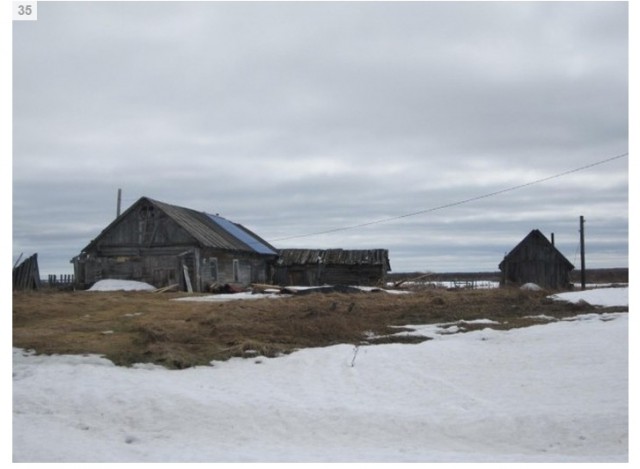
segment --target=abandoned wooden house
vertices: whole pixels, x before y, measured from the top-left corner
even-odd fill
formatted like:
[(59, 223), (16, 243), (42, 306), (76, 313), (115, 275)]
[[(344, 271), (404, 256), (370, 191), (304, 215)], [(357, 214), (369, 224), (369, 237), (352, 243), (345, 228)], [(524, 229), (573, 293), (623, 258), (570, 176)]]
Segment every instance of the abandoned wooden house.
[(274, 283), (281, 285), (317, 286), (325, 284), (344, 285), (379, 285), (384, 283), (387, 273), (391, 270), (388, 253), (386, 249), (356, 250), (330, 249), (325, 250), (315, 249), (284, 249), (279, 251), (279, 256), (274, 269)]
[(569, 273), (575, 268), (556, 247), (537, 229), (532, 231), (516, 246), (508, 253), (499, 265), (499, 269), (502, 273), (501, 285), (534, 283), (544, 288), (563, 289), (570, 287)]
[(272, 274), (270, 270), (278, 254), (275, 248), (245, 227), (219, 216), (157, 201), (143, 196), (113, 221), (72, 260), (77, 287), (85, 288), (102, 279), (122, 279), (142, 281), (159, 288), (176, 284), (183, 289), (197, 292), (208, 291), (212, 285), (236, 284), (241, 286), (269, 281)]

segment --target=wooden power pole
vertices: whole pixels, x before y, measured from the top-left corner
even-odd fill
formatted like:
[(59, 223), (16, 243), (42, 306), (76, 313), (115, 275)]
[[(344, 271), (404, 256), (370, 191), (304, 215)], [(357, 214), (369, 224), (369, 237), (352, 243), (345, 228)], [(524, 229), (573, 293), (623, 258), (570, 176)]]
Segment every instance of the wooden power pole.
[(585, 291), (586, 285), (586, 281), (585, 258), (585, 252), (584, 229), (584, 217), (580, 215), (580, 243), (581, 265), (581, 289)]

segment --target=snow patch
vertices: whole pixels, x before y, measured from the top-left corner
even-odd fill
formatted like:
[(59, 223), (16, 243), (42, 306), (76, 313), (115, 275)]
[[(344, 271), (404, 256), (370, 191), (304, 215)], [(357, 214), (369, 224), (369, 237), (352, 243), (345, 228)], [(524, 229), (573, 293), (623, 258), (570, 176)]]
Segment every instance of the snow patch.
[(242, 300), (255, 300), (267, 298), (271, 299), (276, 298), (282, 298), (290, 295), (263, 293), (241, 292), (239, 293), (218, 294), (199, 296), (192, 296), (173, 299), (173, 301), (200, 302), (222, 302)]
[(142, 282), (127, 280), (109, 279), (105, 279), (97, 282), (90, 288), (86, 291), (149, 291), (156, 290), (156, 287), (146, 283)]
[(578, 303), (584, 301), (592, 305), (605, 307), (620, 306), (629, 306), (629, 286), (617, 288), (602, 288), (580, 291), (565, 292), (549, 296), (552, 299), (574, 303)]

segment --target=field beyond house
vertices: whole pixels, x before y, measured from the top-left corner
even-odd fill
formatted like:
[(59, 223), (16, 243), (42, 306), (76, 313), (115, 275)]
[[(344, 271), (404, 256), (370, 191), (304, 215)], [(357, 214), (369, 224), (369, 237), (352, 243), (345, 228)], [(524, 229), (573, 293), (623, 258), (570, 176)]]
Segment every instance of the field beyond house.
[(13, 346), (45, 354), (101, 354), (118, 365), (129, 366), (136, 363), (154, 363), (170, 368), (187, 368), (233, 357), (275, 356), (308, 347), (320, 347), (343, 343), (358, 345), (378, 343), (425, 341), (426, 337), (396, 334), (407, 329), (402, 326), (424, 324), (456, 324), (464, 331), (488, 326), (468, 322), (485, 318), (496, 322), (490, 326), (495, 329), (522, 327), (588, 312), (611, 312), (617, 309), (554, 301), (547, 297), (553, 292), (520, 290), (516, 288), (486, 289), (482, 290), (433, 288), (413, 291), (408, 294), (394, 294), (384, 291), (352, 293), (315, 293), (304, 295), (223, 302), (173, 301), (189, 295), (184, 293), (59, 291), (15, 292), (13, 296)]

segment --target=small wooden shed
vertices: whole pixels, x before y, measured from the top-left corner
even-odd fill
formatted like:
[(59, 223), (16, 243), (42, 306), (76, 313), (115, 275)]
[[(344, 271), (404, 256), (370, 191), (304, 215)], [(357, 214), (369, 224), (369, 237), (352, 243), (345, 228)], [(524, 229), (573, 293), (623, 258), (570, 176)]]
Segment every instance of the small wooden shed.
[(112, 222), (72, 260), (76, 282), (79, 287), (87, 287), (101, 279), (122, 279), (143, 281), (159, 288), (176, 284), (187, 290), (206, 291), (213, 285), (237, 284), (241, 286), (268, 281), (272, 274), (271, 267), (277, 256), (277, 249), (243, 226), (219, 216), (165, 203), (143, 196)]
[(539, 230), (535, 229), (528, 234), (521, 242), (508, 253), (499, 265), (499, 269), (502, 273), (501, 285), (534, 283), (544, 288), (557, 289), (565, 289), (571, 287), (569, 276), (574, 267), (566, 258)]
[(356, 250), (334, 249), (284, 249), (279, 251), (279, 256), (274, 269), (274, 283), (281, 285), (317, 286), (325, 284), (336, 285), (361, 285), (370, 286), (383, 284), (386, 278), (386, 274), (391, 270), (389, 259), (388, 250), (384, 249)]

